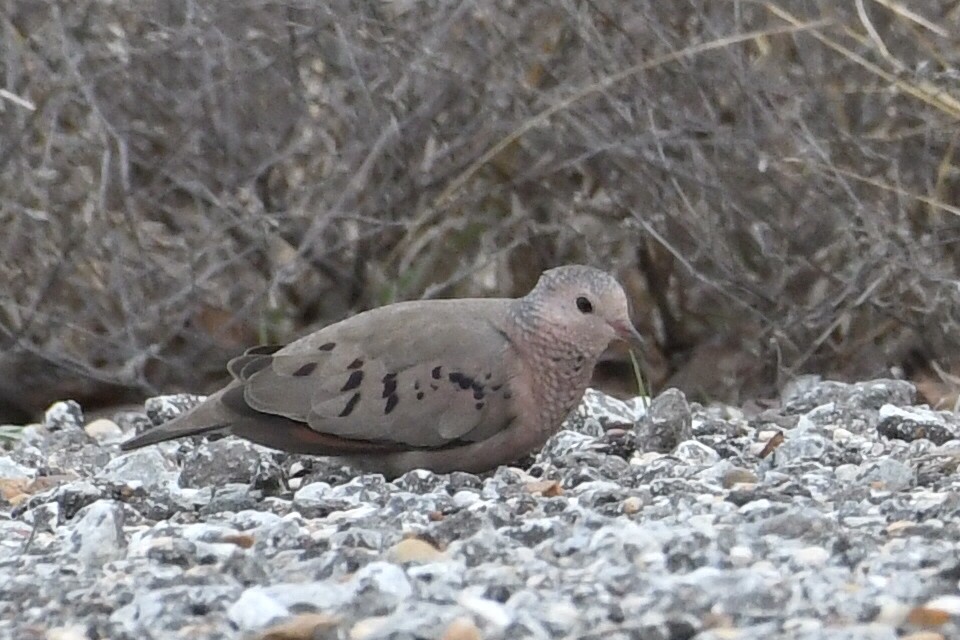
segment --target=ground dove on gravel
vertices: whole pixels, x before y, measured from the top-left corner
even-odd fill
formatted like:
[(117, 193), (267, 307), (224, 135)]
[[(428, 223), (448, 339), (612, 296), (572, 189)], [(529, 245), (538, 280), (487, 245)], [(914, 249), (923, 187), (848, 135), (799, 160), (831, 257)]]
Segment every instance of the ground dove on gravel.
[(545, 271), (529, 294), (517, 299), (457, 299), (402, 302), (363, 312), (310, 334), (282, 347), (254, 347), (227, 364), (234, 380), (193, 409), (122, 444), (123, 451), (179, 437), (223, 431), (269, 447), (289, 452), (346, 457), (363, 469), (395, 476), (419, 467), (441, 473), (455, 471), (482, 472), (513, 461), (542, 447), (580, 400), (590, 380), (595, 363), (611, 341), (618, 338), (643, 345), (630, 319), (626, 295), (614, 277), (591, 267), (571, 265)]

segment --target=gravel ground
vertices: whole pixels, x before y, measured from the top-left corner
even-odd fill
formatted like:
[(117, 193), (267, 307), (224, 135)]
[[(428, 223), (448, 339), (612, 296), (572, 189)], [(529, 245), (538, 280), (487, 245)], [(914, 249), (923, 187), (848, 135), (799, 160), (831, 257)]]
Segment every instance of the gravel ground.
[(29, 426), (10, 450), (0, 452), (0, 637), (17, 639), (184, 638), (514, 639), (518, 638), (705, 639), (960, 639), (960, 481), (960, 422), (955, 415), (914, 406), (915, 390), (907, 381), (880, 380), (850, 385), (805, 378), (786, 389), (778, 406), (749, 418), (736, 408), (692, 405), (677, 391), (664, 392), (645, 413), (642, 402), (621, 403), (594, 391), (539, 455), (482, 476), (414, 471), (390, 482), (377, 475), (359, 475), (335, 459), (284, 456), (233, 438), (173, 442), (121, 455), (116, 443), (175, 414), (197, 399), (187, 396), (155, 397), (143, 411), (85, 423), (80, 407), (69, 400), (50, 407), (43, 425)]

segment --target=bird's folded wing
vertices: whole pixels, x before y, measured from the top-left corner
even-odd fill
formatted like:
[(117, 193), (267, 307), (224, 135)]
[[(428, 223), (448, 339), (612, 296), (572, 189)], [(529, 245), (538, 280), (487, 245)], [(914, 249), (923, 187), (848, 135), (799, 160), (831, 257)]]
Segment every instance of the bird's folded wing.
[(458, 441), (479, 441), (506, 427), (512, 421), (511, 383), (515, 354), (501, 327), (508, 300), (458, 300), (409, 303), (375, 310), (328, 327), (277, 351), (266, 349), (248, 352), (231, 363), (230, 369), (243, 386), (244, 399), (254, 410), (303, 422), (316, 432), (349, 439), (421, 447), (439, 447)]

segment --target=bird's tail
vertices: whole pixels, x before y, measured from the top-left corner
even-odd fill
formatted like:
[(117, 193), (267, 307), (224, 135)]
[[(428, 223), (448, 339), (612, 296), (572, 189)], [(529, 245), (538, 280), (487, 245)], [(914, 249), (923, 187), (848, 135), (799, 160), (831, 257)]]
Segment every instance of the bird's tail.
[(208, 398), (197, 406), (167, 422), (153, 428), (120, 444), (121, 451), (128, 451), (165, 441), (188, 436), (205, 434), (226, 429), (232, 421), (230, 413), (225, 410), (220, 400), (221, 391)]

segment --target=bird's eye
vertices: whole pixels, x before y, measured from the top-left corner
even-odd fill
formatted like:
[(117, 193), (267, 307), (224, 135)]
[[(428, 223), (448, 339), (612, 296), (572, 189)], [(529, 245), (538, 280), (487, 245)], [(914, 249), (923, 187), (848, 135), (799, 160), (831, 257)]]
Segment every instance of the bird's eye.
[(585, 297), (581, 296), (577, 298), (576, 303), (578, 310), (585, 314), (593, 312), (593, 304)]

